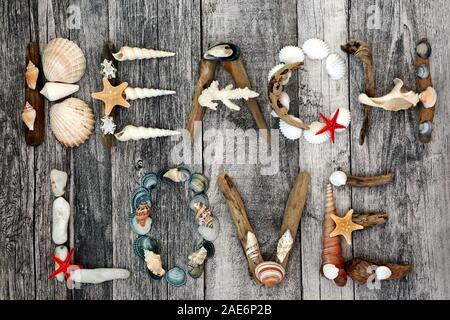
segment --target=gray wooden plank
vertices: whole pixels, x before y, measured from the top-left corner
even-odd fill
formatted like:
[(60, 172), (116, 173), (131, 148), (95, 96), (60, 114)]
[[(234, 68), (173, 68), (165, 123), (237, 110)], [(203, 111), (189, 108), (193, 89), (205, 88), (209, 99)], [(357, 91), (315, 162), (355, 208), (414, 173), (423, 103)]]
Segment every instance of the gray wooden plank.
[[(335, 145), (330, 140), (320, 145), (313, 145), (302, 139), (300, 145), (300, 168), (311, 172), (311, 189), (310, 194), (302, 221), (301, 237), (302, 249), (302, 282), (304, 299), (353, 299), (353, 288), (350, 280), (344, 288), (337, 287), (334, 283), (320, 275), (322, 244), (322, 225), (324, 216), (325, 198), (325, 187), (332, 172), (340, 169), (348, 172), (350, 160), (350, 129), (336, 135)], [(348, 81), (347, 77), (338, 81), (329, 79), (325, 66), (325, 61), (314, 61), (306, 58), (304, 69), (299, 72), (300, 115), (302, 119), (308, 123), (315, 121), (321, 121), (319, 112), (329, 116), (339, 107), (351, 109), (348, 102)], [(298, 2), (298, 19), (299, 45), (302, 46), (305, 41), (311, 38), (318, 38), (323, 40), (329, 45), (331, 52), (336, 52), (346, 60), (346, 55), (340, 51), (340, 45), (347, 41), (347, 15), (348, 1), (344, 0), (331, 1), (312, 1)], [(335, 188), (334, 192), (338, 214), (343, 216), (350, 207), (350, 190), (343, 188), (339, 189)], [(351, 256), (351, 250), (341, 238), (343, 251), (346, 258)]]
[[(286, 281), (274, 288), (264, 288), (256, 285), (250, 278), (248, 274), (246, 259), (240, 246), (236, 231), (224, 200), (217, 187), (217, 176), (222, 170), (228, 173), (239, 189), (260, 243), (263, 256), (270, 259), (276, 247), (282, 220), (282, 216), (289, 192), (298, 171), (298, 143), (294, 142), (289, 143), (280, 138), (280, 172), (273, 175), (261, 175), (261, 166), (249, 164), (234, 164), (227, 159), (224, 165), (221, 161), (213, 162), (206, 158), (214, 143), (222, 143), (231, 139), (221, 137), (226, 129), (250, 129), (256, 126), (245, 104), (240, 102), (241, 110), (233, 112), (221, 105), (216, 112), (207, 110), (204, 122), (204, 170), (211, 179), (210, 199), (212, 212), (219, 218), (221, 225), (221, 235), (216, 241), (216, 258), (208, 265), (205, 298), (210, 299), (272, 299), (297, 299), (301, 298), (300, 279), (300, 253), (298, 240), (289, 262)], [(283, 46), (296, 43), (297, 39), (295, 1), (273, 1), (264, 3), (253, 1), (204, 1), (202, 7), (203, 50), (220, 41), (226, 41), (234, 43), (241, 47), (244, 61), (253, 89), (260, 93), (258, 100), (266, 120), (270, 120), (267, 93), (267, 73), (277, 62), (277, 53)], [(223, 68), (218, 68), (216, 75), (221, 87), (233, 82)], [(231, 149), (237, 152), (241, 148), (245, 148), (245, 142), (237, 142)], [(297, 111), (295, 95), (291, 93), (293, 112)], [(294, 82), (289, 89), (296, 93), (297, 87)], [(273, 144), (277, 146), (277, 137), (272, 135)], [(218, 129), (219, 133), (215, 136), (211, 129)], [(262, 137), (259, 144), (267, 144)], [(279, 18), (279, 12), (283, 12), (283, 19)], [(275, 121), (271, 121), (271, 126), (276, 127)], [(276, 193), (270, 190), (276, 185)]]
[[(0, 227), (0, 253), (1, 257), (0, 262), (0, 299), (33, 299), (35, 295), (35, 274), (33, 241), (34, 223), (34, 186), (35, 182), (34, 149), (26, 145), (23, 132), (23, 125), (20, 114), (24, 104), (25, 91), (24, 86), (25, 52), (30, 36), (29, 23), (30, 19), (28, 1), (17, 1), (13, 3), (3, 2), (0, 7), (0, 14), (2, 18), (2, 25), (0, 33), (1, 53), (1, 61), (0, 72), (5, 80), (1, 90), (0, 99), (3, 107), (0, 112), (0, 131), (2, 138), (0, 143), (1, 165), (1, 182), (7, 188), (1, 188), (0, 195), (0, 210), (1, 214)], [(23, 38), (25, 41), (16, 41)]]

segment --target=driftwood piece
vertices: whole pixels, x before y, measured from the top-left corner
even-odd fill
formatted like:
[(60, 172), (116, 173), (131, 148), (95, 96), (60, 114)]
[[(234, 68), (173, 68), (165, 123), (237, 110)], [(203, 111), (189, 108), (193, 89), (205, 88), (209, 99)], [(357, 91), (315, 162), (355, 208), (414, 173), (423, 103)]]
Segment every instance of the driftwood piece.
[(354, 214), (352, 218), (353, 222), (362, 226), (365, 228), (369, 228), (378, 225), (383, 224), (387, 222), (389, 218), (387, 213), (361, 213), (357, 214)]
[(30, 89), (26, 84), (24, 80), (26, 90), (25, 91), (25, 101), (31, 104), (36, 111), (36, 116), (34, 124), (34, 130), (30, 131), (24, 123), (25, 139), (27, 144), (33, 146), (38, 146), (44, 141), (45, 133), (45, 112), (44, 99), (40, 92), (44, 83), (43, 73), (38, 44), (35, 42), (30, 42), (27, 47), (26, 56), (26, 62), (25, 67), (31, 61), (39, 70), (39, 75), (35, 90)]
[[(421, 65), (425, 65), (428, 70), (429, 70), (430, 74), (426, 79), (421, 79), (416, 74), (416, 80), (417, 88), (418, 92), (422, 92), (428, 88), (433, 86), (429, 59), (424, 59), (420, 57), (420, 56), (416, 54), (415, 65), (417, 69)], [(430, 108), (426, 108), (422, 106), (419, 112), (419, 123), (421, 124), (425, 122), (433, 122), (436, 106)], [(423, 143), (429, 143), (431, 140), (431, 134), (425, 135), (419, 133), (419, 140)], [(428, 40), (424, 38), (419, 43)]]
[(198, 81), (195, 88), (194, 93), (192, 104), (192, 109), (190, 113), (187, 125), (187, 129), (189, 132), (191, 137), (191, 141), (194, 141), (198, 133), (195, 130), (195, 123), (203, 120), (205, 110), (199, 103), (198, 99), (201, 94), (203, 90), (210, 86), (211, 83), (214, 79), (217, 61), (213, 61), (204, 59), (201, 59), (199, 63), (199, 76)]
[[(104, 44), (102, 54), (102, 62), (104, 58), (110, 61), (116, 61), (112, 54), (117, 52), (115, 45), (110, 41), (106, 41)], [(116, 140), (113, 134), (108, 134), (106, 135), (101, 132), (101, 140), (104, 146), (110, 148), (116, 145)], [(120, 84), (120, 81), (118, 75), (118, 65), (116, 62), (114, 65), (117, 70), (115, 78), (109, 79), (111, 85), (116, 86)], [(101, 117), (104, 117), (106, 115), (105, 111), (105, 107), (104, 103), (101, 103)], [(116, 119), (115, 115), (116, 113), (114, 108), (109, 115), (115, 120)]]
[(373, 271), (373, 266), (385, 266), (389, 268), (392, 273), (390, 277), (385, 280), (393, 280), (402, 278), (406, 276), (412, 269), (412, 265), (404, 264), (398, 264), (379, 261), (369, 259), (355, 258), (345, 263), (347, 273), (354, 281), (360, 284), (366, 284)]
[[(223, 61), (221, 62), (226, 71), (232, 76), (235, 82), (237, 88), (247, 88), (251, 89), (252, 87), (245, 68), (242, 57), (241, 55), (238, 59), (231, 61)], [(254, 119), (259, 129), (265, 133), (266, 137), (268, 143), (271, 143), (271, 135), (266, 122), (262, 113), (260, 107), (256, 98), (252, 98), (247, 100), (247, 104), (248, 108)]]
[(390, 173), (384, 175), (367, 177), (357, 176), (347, 175), (347, 178), (346, 185), (352, 187), (371, 187), (383, 185), (387, 184), (393, 181), (395, 177), (395, 173), (394, 172), (390, 172)]
[[(341, 49), (348, 54), (353, 55), (362, 62), (364, 66), (365, 76), (365, 90), (366, 94), (370, 97), (376, 97), (375, 82), (374, 67), (372, 51), (368, 44), (366, 42), (359, 40), (351, 40), (346, 44), (341, 46)], [(364, 105), (364, 118), (362, 127), (360, 133), (359, 140), (359, 144), (363, 145), (370, 126), (370, 117), (371, 109), (368, 105)]]

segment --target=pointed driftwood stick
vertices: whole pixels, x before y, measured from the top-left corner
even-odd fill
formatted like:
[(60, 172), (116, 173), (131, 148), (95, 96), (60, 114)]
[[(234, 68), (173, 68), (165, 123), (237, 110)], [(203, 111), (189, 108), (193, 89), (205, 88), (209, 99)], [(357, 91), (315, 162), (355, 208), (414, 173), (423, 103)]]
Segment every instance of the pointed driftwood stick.
[(27, 66), (30, 60), (39, 70), (39, 75), (35, 90), (30, 89), (25, 82), (25, 100), (32, 105), (36, 112), (36, 118), (34, 124), (34, 130), (30, 131), (25, 124), (23, 124), (25, 132), (25, 139), (27, 144), (33, 146), (38, 146), (44, 141), (45, 131), (45, 115), (44, 100), (40, 92), (43, 86), (44, 80), (39, 51), (39, 45), (35, 42), (30, 42), (27, 47), (26, 56), (26, 62), (25, 66)]
[(189, 131), (191, 138), (192, 143), (199, 132), (195, 132), (195, 123), (203, 120), (204, 115), (205, 111), (198, 101), (198, 99), (204, 89), (208, 88), (214, 79), (217, 61), (213, 61), (204, 59), (201, 59), (199, 65), (199, 76), (198, 81), (195, 88), (194, 93), (192, 105), (192, 109), (190, 113), (187, 125), (187, 130)]
[(392, 172), (387, 174), (379, 176), (365, 177), (347, 175), (347, 178), (346, 185), (352, 187), (370, 187), (388, 184), (389, 183), (393, 181), (395, 177), (395, 174), (396, 173)]
[(369, 228), (377, 225), (386, 223), (387, 222), (389, 218), (387, 213), (361, 213), (357, 214), (353, 214), (352, 220), (353, 222), (362, 226), (365, 228)]
[[(112, 54), (117, 52), (115, 45), (110, 41), (106, 41), (104, 44), (102, 54), (102, 62), (104, 58), (105, 59), (115, 62), (116, 61)], [(104, 135), (102, 131), (101, 136), (101, 140), (104, 146), (111, 148), (116, 145), (116, 140), (113, 134)], [(116, 62), (113, 66), (117, 69), (115, 78), (109, 79), (111, 85), (116, 86), (121, 83), (118, 76), (118, 65)], [(104, 103), (101, 103), (101, 117), (105, 117), (105, 112)], [(114, 107), (109, 116), (115, 120), (115, 109)]]
[(398, 264), (373, 260), (369, 259), (355, 258), (345, 263), (347, 273), (354, 281), (360, 284), (366, 284), (369, 278), (372, 274), (368, 272), (369, 268), (374, 265), (377, 266), (386, 266), (391, 270), (392, 274), (387, 280), (393, 280), (405, 277), (412, 269), (412, 265), (405, 264)]
[[(243, 63), (242, 56), (240, 56), (237, 60), (231, 61), (223, 61), (221, 62), (226, 71), (230, 73), (234, 80), (237, 88), (246, 88), (252, 89), (245, 67)], [(259, 105), (256, 99), (252, 98), (247, 100), (247, 104), (248, 108), (254, 119), (259, 129), (264, 130), (263, 132), (266, 134), (267, 143), (271, 143), (271, 135), (264, 117), (262, 113)]]

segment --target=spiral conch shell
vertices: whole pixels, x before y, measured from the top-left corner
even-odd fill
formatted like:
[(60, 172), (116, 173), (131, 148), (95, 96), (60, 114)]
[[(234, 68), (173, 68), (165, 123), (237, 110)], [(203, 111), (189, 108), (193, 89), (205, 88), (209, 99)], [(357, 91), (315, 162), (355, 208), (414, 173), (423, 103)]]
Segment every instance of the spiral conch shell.
[(150, 49), (134, 47), (130, 47), (124, 46), (117, 53), (113, 54), (114, 58), (118, 61), (145, 59), (157, 58), (170, 57), (176, 54), (172, 52), (162, 51)]
[(255, 234), (249, 231), (248, 233), (247, 231), (246, 248), (246, 254), (254, 263), (258, 263), (258, 258), (260, 254), (260, 250)]
[(94, 130), (95, 118), (92, 109), (82, 100), (75, 98), (68, 98), (62, 102), (52, 106), (50, 110), (50, 126), (54, 135), (59, 142), (67, 147), (74, 147), (78, 146), (88, 139)]
[(36, 117), (36, 111), (30, 103), (26, 102), (22, 112), (22, 120), (31, 132), (32, 131), (34, 130), (34, 125)]
[(120, 141), (136, 140), (153, 138), (160, 137), (172, 136), (176, 135), (181, 134), (180, 132), (171, 130), (161, 129), (156, 128), (138, 127), (131, 125), (127, 125), (123, 130), (115, 134), (116, 139)]
[(33, 64), (30, 60), (26, 68), (25, 76), (27, 85), (30, 89), (34, 90), (36, 89), (37, 79), (38, 81), (39, 69)]
[(175, 91), (169, 90), (156, 89), (148, 88), (133, 88), (127, 87), (125, 90), (125, 95), (127, 100), (133, 100), (140, 99), (149, 98), (166, 95), (172, 95), (176, 93)]

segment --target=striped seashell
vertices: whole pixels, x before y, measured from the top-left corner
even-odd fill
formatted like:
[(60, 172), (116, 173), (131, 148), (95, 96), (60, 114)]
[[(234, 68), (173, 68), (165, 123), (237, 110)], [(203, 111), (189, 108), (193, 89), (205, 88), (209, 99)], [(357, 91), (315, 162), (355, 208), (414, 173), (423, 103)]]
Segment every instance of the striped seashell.
[(255, 234), (249, 231), (247, 234), (246, 247), (246, 254), (250, 260), (251, 260), (255, 263), (257, 263), (258, 258), (260, 254), (260, 251), (258, 243)]
[(271, 261), (266, 261), (268, 262), (263, 262), (257, 265), (255, 269), (255, 274), (258, 280), (263, 284), (268, 287), (272, 287), (279, 283), (284, 279), (285, 275), (285, 270), (283, 266), (275, 262)]
[(118, 61), (145, 59), (157, 58), (170, 57), (175, 55), (175, 53), (150, 49), (133, 47), (129, 47), (125, 46), (120, 49), (117, 53), (113, 54), (114, 58)]
[(167, 95), (172, 95), (176, 93), (175, 91), (170, 90), (166, 90), (147, 88), (133, 88), (127, 87), (125, 90), (126, 99), (129, 100), (133, 100), (149, 98)]

